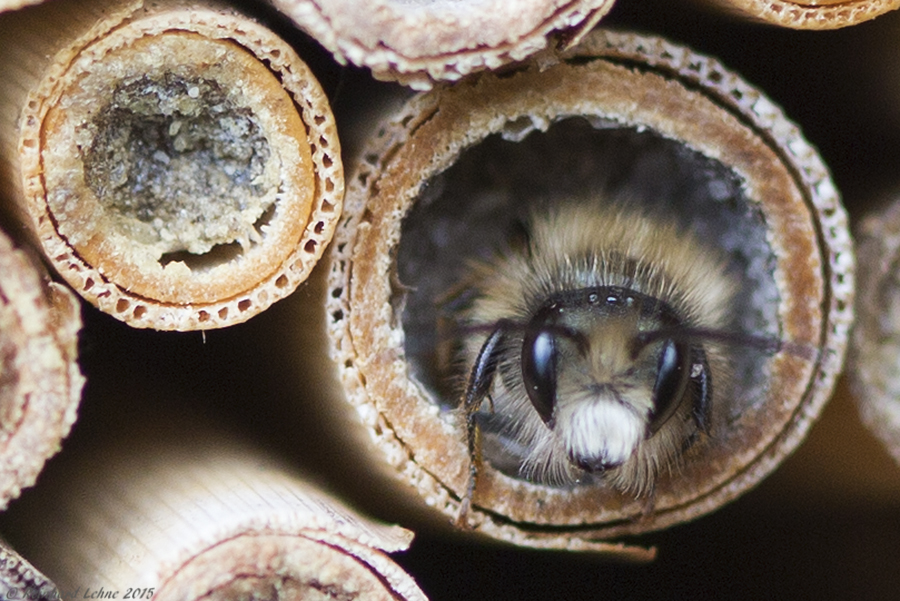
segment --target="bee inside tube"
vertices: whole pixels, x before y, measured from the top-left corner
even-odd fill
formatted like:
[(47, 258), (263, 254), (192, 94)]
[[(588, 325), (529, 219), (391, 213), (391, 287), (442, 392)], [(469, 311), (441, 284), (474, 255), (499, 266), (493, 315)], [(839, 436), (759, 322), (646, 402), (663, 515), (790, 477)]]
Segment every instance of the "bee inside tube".
[(386, 462), (413, 486), (425, 504), (467, 528), (520, 545), (602, 550), (600, 542), (662, 528), (701, 516), (740, 495), (767, 475), (799, 444), (829, 395), (841, 367), (853, 305), (853, 255), (844, 212), (830, 177), (815, 152), (773, 104), (713, 61), (657, 39), (599, 31), (553, 66), (535, 66), (418, 96), (384, 120), (355, 165), (344, 218), (332, 250), (326, 309), (334, 362), (347, 398), (356, 407)]
[[(629, 129), (596, 129), (584, 118), (570, 118), (515, 143), (499, 137), (488, 139), (426, 185), (428, 191), (407, 217), (398, 253), (399, 279), (405, 288), (406, 345), (416, 376), (450, 407), (457, 401), (466, 418), (474, 487), (480, 451), (500, 471), (535, 483), (564, 487), (603, 483), (652, 505), (655, 480), (661, 472), (676, 476), (684, 457), (723, 415), (712, 415), (713, 399), (734, 394), (736, 380), (759, 387), (768, 353), (781, 345), (770, 314), (777, 302), (770, 287), (770, 303), (753, 306), (770, 267), (762, 252), (766, 243), (763, 218), (742, 194), (739, 181), (723, 167), (656, 136)], [(583, 162), (594, 164), (580, 184), (569, 170), (571, 163), (542, 154), (542, 147), (559, 147), (567, 141)], [(475, 188), (502, 167), (505, 182), (485, 189)], [(685, 181), (684, 176), (700, 166), (708, 181)], [(424, 254), (432, 265), (455, 266), (448, 269), (425, 268)], [(796, 353), (813, 354), (816, 349), (796, 345)]]
[(462, 313), (461, 331), (490, 329), (479, 348), (480, 337), (463, 336), (465, 364), (473, 365), (463, 400), (473, 457), (477, 411), (486, 398), (489, 402), (488, 422), (495, 421), (501, 453), (511, 446), (520, 474), (531, 480), (561, 484), (576, 483), (597, 474), (618, 490), (640, 496), (651, 494), (657, 472), (672, 467), (700, 433), (708, 433), (712, 397), (717, 383), (729, 380), (725, 350), (703, 343), (706, 332), (724, 333), (734, 288), (721, 259), (692, 236), (625, 209), (565, 203), (530, 218), (527, 247), (475, 267), (472, 307)]

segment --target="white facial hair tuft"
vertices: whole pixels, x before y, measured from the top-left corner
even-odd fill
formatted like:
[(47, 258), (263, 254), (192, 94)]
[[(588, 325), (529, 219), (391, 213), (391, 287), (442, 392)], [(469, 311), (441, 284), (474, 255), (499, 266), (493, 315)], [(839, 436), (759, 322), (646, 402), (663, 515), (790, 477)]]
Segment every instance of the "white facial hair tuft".
[(563, 415), (558, 416), (557, 431), (563, 434), (563, 443), (573, 461), (586, 465), (614, 467), (620, 465), (629, 459), (644, 438), (647, 424), (634, 410), (615, 400), (603, 399), (579, 402)]

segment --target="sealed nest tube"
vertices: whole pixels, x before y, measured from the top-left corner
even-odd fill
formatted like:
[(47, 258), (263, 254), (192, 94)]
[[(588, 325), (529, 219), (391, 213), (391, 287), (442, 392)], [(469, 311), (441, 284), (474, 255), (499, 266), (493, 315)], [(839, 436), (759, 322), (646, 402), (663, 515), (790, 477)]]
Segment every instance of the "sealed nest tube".
[(343, 178), (339, 144), (330, 107), (314, 75), (290, 46), (264, 27), (224, 5), (211, 2), (186, 8), (170, 3), (60, 1), (11, 14), (2, 21), (4, 90), (0, 103), (4, 117), (3, 178), (18, 190), (13, 195), (15, 210), (58, 273), (89, 302), (133, 326), (169, 330), (209, 329), (245, 321), (293, 291), (309, 274), (329, 241), (342, 206)]
[(549, 46), (572, 44), (578, 41), (613, 7), (614, 0), (483, 0), (460, 2), (389, 0), (371, 0), (361, 3), (351, 0), (332, 0), (325, 2), (310, 0), (269, 0), (272, 4), (334, 54), (337, 59), (369, 68), (377, 79), (398, 81), (417, 89), (428, 89), (436, 81), (455, 81), (470, 73), (500, 67), (524, 59)]
[(854, 259), (846, 216), (826, 167), (795, 126), (769, 100), (716, 62), (658, 38), (597, 30), (551, 65), (526, 65), (512, 73), (482, 77), (416, 97), (384, 120), (349, 179), (346, 212), (332, 246), (326, 320), (345, 397), (360, 413), (381, 456), (429, 507), (483, 534), (523, 545), (636, 553), (602, 541), (670, 526), (710, 512), (760, 482), (799, 444), (829, 396), (840, 371), (852, 315)]

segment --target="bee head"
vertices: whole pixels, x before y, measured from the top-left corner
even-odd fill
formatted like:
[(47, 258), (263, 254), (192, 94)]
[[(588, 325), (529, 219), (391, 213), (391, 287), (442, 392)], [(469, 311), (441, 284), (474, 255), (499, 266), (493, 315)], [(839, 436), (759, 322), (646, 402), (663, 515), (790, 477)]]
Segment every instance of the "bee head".
[(630, 289), (610, 285), (563, 292), (552, 296), (532, 317), (525, 327), (521, 355), (522, 380), (529, 400), (545, 424), (561, 438), (572, 463), (589, 472), (600, 472), (617, 467), (629, 459), (641, 443), (659, 430), (686, 400), (692, 401), (695, 418), (704, 414), (703, 404), (708, 400), (708, 370), (702, 350), (674, 337), (658, 336), (656, 332), (675, 331), (680, 324), (679, 318), (667, 304)]

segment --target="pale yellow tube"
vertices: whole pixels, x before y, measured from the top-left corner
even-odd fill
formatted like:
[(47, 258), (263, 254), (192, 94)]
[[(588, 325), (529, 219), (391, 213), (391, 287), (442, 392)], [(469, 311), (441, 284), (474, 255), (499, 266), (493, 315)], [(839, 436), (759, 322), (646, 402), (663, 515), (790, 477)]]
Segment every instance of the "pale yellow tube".
[(408, 548), (413, 533), (396, 526), (389, 526), (366, 519), (254, 447), (199, 426), (167, 420), (164, 425), (143, 419), (124, 436), (114, 435), (66, 458), (65, 470), (57, 470), (16, 515), (40, 515), (16, 526), (17, 539), (32, 561), (58, 585), (60, 592), (81, 598), (104, 594), (130, 598), (181, 601), (224, 599), (276, 598), (286, 600), (341, 598), (393, 601), (423, 601), (427, 598), (413, 580), (388, 555)]

